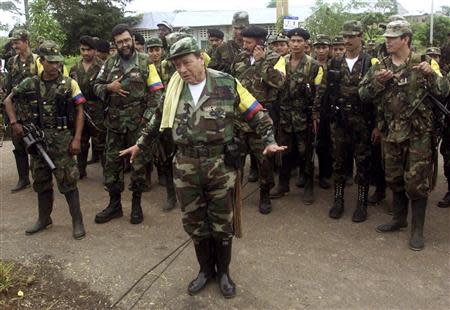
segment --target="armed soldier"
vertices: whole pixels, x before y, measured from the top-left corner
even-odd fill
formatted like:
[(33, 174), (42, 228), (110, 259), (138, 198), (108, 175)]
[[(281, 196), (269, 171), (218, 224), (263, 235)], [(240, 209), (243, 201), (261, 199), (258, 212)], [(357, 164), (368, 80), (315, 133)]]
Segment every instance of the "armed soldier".
[(378, 232), (391, 232), (407, 227), (407, 217), (409, 201), (411, 201), (412, 216), (411, 235), (408, 246), (413, 250), (422, 250), (424, 246), (423, 231), (427, 201), (433, 167), (433, 152), (436, 152), (435, 137), (433, 130), (435, 119), (432, 103), (429, 94), (441, 97), (447, 97), (449, 90), (449, 83), (442, 75), (436, 62), (429, 58), (424, 58), (411, 51), (411, 45), (412, 33), (410, 24), (405, 21), (395, 21), (388, 24), (384, 35), (386, 39), (386, 46), (390, 56), (384, 59), (380, 64), (373, 67), (361, 83), (359, 93), (362, 100), (370, 100), (377, 99), (378, 117), (378, 128), (382, 131), (386, 179), (393, 192), (393, 217), (391, 222), (376, 227)]
[(315, 105), (319, 106), (324, 94), (331, 106), (332, 117), (331, 124), (331, 133), (333, 149), (333, 167), (335, 194), (333, 207), (329, 210), (329, 217), (339, 219), (344, 211), (344, 191), (346, 179), (346, 171), (345, 167), (346, 155), (352, 144), (355, 148), (355, 158), (357, 170), (356, 175), (356, 181), (358, 185), (358, 191), (357, 206), (352, 217), (353, 222), (364, 222), (367, 217), (367, 203), (369, 184), (369, 176), (371, 161), (371, 144), (378, 139), (377, 133), (374, 129), (374, 112), (370, 105), (361, 103), (358, 94), (358, 85), (369, 68), (378, 61), (362, 52), (362, 38), (363, 34), (361, 22), (355, 21), (346, 21), (343, 26), (342, 34), (346, 45), (346, 52), (343, 58), (332, 58), (327, 68), (327, 77), (323, 80)]
[(216, 276), (222, 294), (227, 298), (235, 297), (236, 287), (229, 275), (229, 265), (231, 261), (232, 238), (234, 233), (233, 222), (233, 210), (236, 206), (234, 197), (240, 153), (233, 137), (235, 119), (240, 114), (261, 137), (265, 146), (264, 153), (268, 154), (284, 150), (275, 143), (271, 120), (260, 104), (238, 81), (228, 74), (205, 68), (203, 57), (197, 44), (193, 38), (188, 37), (180, 40), (171, 47), (169, 57), (175, 64), (178, 74), (174, 75), (169, 85), (163, 109), (159, 111), (148, 125), (136, 145), (122, 152), (122, 156), (132, 154), (131, 159), (142, 149), (147, 150), (161, 130), (170, 130), (178, 149), (174, 162), (174, 173), (178, 199), (182, 208), (184, 229), (194, 241), (195, 250), (200, 267), (199, 275), (188, 285), (188, 293), (194, 295), (204, 288), (208, 281)]
[(207, 51), (208, 56), (209, 55), (213, 55), (216, 49), (223, 44), (224, 34), (221, 30), (217, 29), (208, 29), (208, 39), (209, 47)]
[(170, 23), (166, 21), (163, 21), (157, 24), (158, 30), (158, 35), (161, 40), (162, 40), (164, 53), (163, 57), (165, 58), (167, 55), (169, 51), (169, 45), (168, 45), (166, 40), (166, 36), (173, 32), (173, 27)]
[[(255, 97), (269, 111), (269, 115), (273, 113), (273, 105), (277, 103), (277, 97), (278, 93), (285, 81), (285, 60), (277, 54), (272, 52), (267, 52), (264, 46), (267, 31), (261, 27), (251, 26), (242, 31), (243, 43), (244, 51), (237, 55), (232, 66), (232, 75), (238, 79)], [(245, 149), (244, 152), (255, 156), (259, 173), (260, 187), (260, 194), (259, 211), (263, 214), (271, 213), (270, 190), (274, 185), (273, 166), (269, 158), (263, 156), (264, 144), (256, 132), (249, 127), (247, 123), (243, 122), (237, 122), (236, 127), (239, 132), (239, 136)]]
[(276, 35), (271, 42), (271, 45), (274, 52), (283, 57), (289, 54), (289, 38), (285, 35), (283, 33), (279, 33), (281, 34)]
[[(163, 86), (154, 65), (150, 64), (148, 54), (135, 52), (134, 43), (131, 31), (127, 25), (119, 24), (113, 28), (112, 34), (118, 49), (118, 54), (108, 59), (102, 67), (94, 84), (94, 92), (96, 96), (106, 103), (108, 110), (106, 115), (105, 124), (107, 131), (104, 175), (105, 187), (110, 196), (110, 201), (106, 209), (97, 214), (95, 218), (96, 223), (104, 223), (123, 215), (121, 200), (121, 193), (124, 189), (124, 160), (118, 157), (120, 149), (134, 144), (138, 137), (142, 128), (145, 117), (150, 118), (160, 99)], [(142, 192), (148, 189), (146, 174), (146, 160), (144, 156), (140, 156), (132, 165), (130, 189), (133, 193), (130, 220), (131, 224), (139, 224), (144, 220), (141, 206), (141, 198)]]
[(104, 126), (104, 109), (103, 102), (94, 94), (93, 87), (94, 81), (103, 65), (102, 61), (95, 56), (96, 52), (96, 45), (94, 39), (88, 36), (82, 36), (79, 41), (80, 45), (79, 49), (82, 59), (75, 64), (70, 70), (69, 76), (76, 80), (86, 100), (84, 104), (84, 111), (86, 115), (81, 141), (81, 151), (77, 158), (80, 175), (80, 180), (87, 175), (86, 170), (88, 154), (90, 145), (89, 141), (92, 137), (92, 157), (95, 162), (97, 158), (101, 158), (102, 168), (104, 165), (104, 154), (106, 135), (106, 129)]
[[(59, 191), (64, 194), (72, 217), (73, 231), (73, 238), (78, 239), (84, 238), (85, 234), (77, 185), (79, 174), (74, 156), (80, 152), (80, 143), (83, 126), (83, 104), (85, 100), (76, 81), (62, 75), (59, 69), (63, 59), (58, 46), (52, 42), (44, 42), (39, 49), (40, 56), (39, 60), (43, 67), (43, 73), (38, 76), (27, 78), (14, 88), (11, 93), (5, 100), (5, 105), (13, 132), (16, 137), (24, 137), (24, 125), (33, 124), (43, 131), (47, 144), (48, 155), (55, 165), (53, 173), (56, 179)], [(31, 155), (32, 176), (34, 180), (33, 187), (38, 195), (38, 219), (35, 225), (26, 230), (26, 234), (30, 235), (43, 230), (52, 224), (51, 214), (53, 207), (53, 195), (52, 172), (43, 157), (36, 155)], [(16, 102), (17, 112), (13, 106), (13, 102)]]
[(161, 66), (163, 50), (163, 44), (161, 39), (159, 38), (151, 38), (146, 42), (147, 46), (147, 52), (150, 58), (150, 59), (155, 66), (157, 70), (160, 77), (161, 77)]
[(338, 35), (339, 36), (335, 36), (332, 41), (333, 57), (336, 58), (340, 58), (344, 55), (346, 50), (345, 48), (345, 44), (344, 40), (342, 36)]
[(275, 192), (270, 196), (276, 198), (280, 197), (289, 192), (289, 181), (293, 164), (297, 162), (293, 155), (292, 149), (297, 148), (300, 158), (300, 169), (303, 173), (305, 177), (304, 193), (303, 200), (304, 204), (312, 204), (314, 200), (313, 184), (314, 172), (313, 151), (314, 153), (314, 135), (313, 128), (312, 109), (316, 88), (320, 85), (323, 74), (323, 70), (317, 62), (309, 56), (305, 54), (304, 48), (306, 43), (310, 36), (306, 29), (296, 28), (288, 32), (289, 42), (291, 53), (286, 58), (286, 68), (287, 76), (285, 86), (281, 89), (280, 112), (280, 144), (288, 146), (288, 153), (284, 153), (282, 159), (282, 164), (279, 175), (279, 183)]

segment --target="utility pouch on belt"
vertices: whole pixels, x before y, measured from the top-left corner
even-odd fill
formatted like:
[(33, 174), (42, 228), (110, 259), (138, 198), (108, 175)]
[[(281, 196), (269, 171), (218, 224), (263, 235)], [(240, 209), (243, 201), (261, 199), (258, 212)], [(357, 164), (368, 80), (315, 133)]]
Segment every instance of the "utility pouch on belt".
[(242, 161), (240, 148), (241, 144), (239, 139), (238, 138), (234, 138), (232, 142), (226, 145), (225, 148), (224, 161), (226, 165), (233, 168), (237, 170), (242, 168)]

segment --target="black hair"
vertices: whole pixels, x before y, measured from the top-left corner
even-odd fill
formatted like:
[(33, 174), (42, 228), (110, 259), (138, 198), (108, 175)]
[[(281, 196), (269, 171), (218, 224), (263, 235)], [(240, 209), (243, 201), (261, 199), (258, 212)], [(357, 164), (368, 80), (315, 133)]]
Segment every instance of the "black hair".
[(117, 24), (112, 30), (112, 36), (113, 38), (118, 35), (123, 34), (121, 33), (128, 32), (131, 36), (132, 34), (132, 32), (130, 28), (127, 24)]
[(81, 36), (79, 41), (80, 45), (83, 45), (88, 46), (92, 49), (96, 49), (96, 43), (94, 39), (90, 36), (84, 35), (85, 36)]

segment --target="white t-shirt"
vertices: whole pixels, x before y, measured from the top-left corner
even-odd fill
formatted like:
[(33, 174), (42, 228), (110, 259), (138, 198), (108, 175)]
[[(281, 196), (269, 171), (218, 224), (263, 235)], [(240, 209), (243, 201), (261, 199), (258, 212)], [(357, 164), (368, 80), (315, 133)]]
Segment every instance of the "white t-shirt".
[(204, 80), (198, 84), (188, 84), (189, 89), (195, 105), (197, 105), (206, 83), (206, 79)]
[(358, 57), (352, 59), (348, 58), (345, 58), (346, 61), (350, 72), (352, 72), (353, 67), (356, 62), (358, 59)]
[(255, 60), (254, 56), (250, 56), (250, 64), (253, 65), (254, 64), (256, 60)]

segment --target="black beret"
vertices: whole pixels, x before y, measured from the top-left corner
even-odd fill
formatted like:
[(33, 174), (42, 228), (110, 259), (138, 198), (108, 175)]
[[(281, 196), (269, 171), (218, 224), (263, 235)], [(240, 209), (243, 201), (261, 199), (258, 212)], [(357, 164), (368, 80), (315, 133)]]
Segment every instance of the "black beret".
[(143, 36), (141, 35), (143, 34), (138, 33), (134, 33), (134, 38), (136, 43), (137, 42), (143, 45), (145, 45), (145, 40)]
[(208, 29), (208, 37), (213, 37), (217, 38), (222, 39), (224, 38), (224, 34), (221, 30), (217, 29)]
[(242, 31), (241, 34), (242, 37), (255, 38), (259, 38), (264, 39), (267, 37), (268, 33), (266, 29), (256, 26), (249, 26)]
[(108, 41), (103, 39), (99, 39), (98, 41), (97, 39), (97, 48), (96, 48), (98, 52), (107, 53), (109, 53), (110, 47), (110, 45)]
[(310, 37), (310, 35), (308, 31), (302, 28), (294, 28), (296, 29), (289, 30), (287, 34), (287, 35), (290, 39), (293, 36), (299, 36), (306, 40), (308, 40)]
[(81, 36), (79, 42), (80, 44), (88, 46), (92, 49), (96, 49), (96, 40), (94, 40), (94, 38), (90, 36), (84, 35), (85, 36)]

